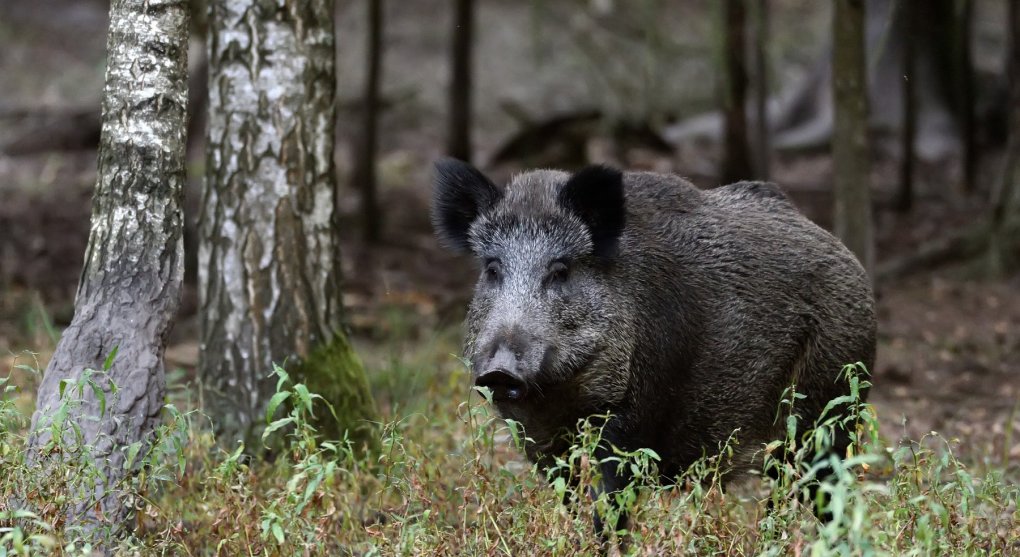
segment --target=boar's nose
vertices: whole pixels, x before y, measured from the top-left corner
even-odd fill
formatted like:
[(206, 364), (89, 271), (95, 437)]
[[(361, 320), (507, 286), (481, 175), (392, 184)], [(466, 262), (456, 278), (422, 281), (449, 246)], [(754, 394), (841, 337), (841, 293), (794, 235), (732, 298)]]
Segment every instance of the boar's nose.
[(528, 388), (526, 382), (522, 379), (517, 370), (517, 359), (511, 351), (504, 347), (500, 347), (491, 359), (485, 369), (475, 380), (475, 386), (490, 388), (494, 401), (520, 401), (527, 395)]
[(493, 401), (518, 401), (524, 398), (527, 393), (527, 386), (525, 382), (514, 374), (504, 369), (495, 369), (486, 372), (477, 378), (475, 382), (476, 386), (489, 388), (492, 392)]

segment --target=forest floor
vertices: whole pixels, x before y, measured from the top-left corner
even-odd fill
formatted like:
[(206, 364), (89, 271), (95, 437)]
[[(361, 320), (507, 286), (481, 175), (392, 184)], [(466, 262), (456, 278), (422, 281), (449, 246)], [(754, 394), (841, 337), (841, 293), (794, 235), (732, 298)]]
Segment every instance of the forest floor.
[[(346, 280), (345, 301), (355, 341), (370, 373), (400, 363), (414, 368), (408, 377), (379, 374), (371, 381), (387, 419), (399, 418), (410, 395), (435, 371), (421, 362), (443, 361), (452, 367), (460, 323), (477, 272), (472, 262), (442, 252), (432, 239), (427, 216), (430, 164), (442, 142), (441, 89), (430, 87), (443, 72), (441, 32), (418, 29), (413, 13), (393, 14), (391, 85), (383, 89), (400, 101), (384, 118), (381, 196), (386, 220), (383, 243), (367, 247), (359, 241), (357, 199), (354, 188), (344, 186), (343, 266)], [(879, 349), (870, 402), (874, 403), (884, 436), (891, 441), (920, 438), (931, 431), (939, 431), (965, 461), (1020, 469), (1020, 382), (1020, 274), (991, 279), (983, 277), (981, 262), (970, 261), (928, 270), (878, 285)], [(0, 155), (0, 377), (27, 351), (37, 354), (39, 370), (44, 368), (61, 327), (69, 322), (75, 286), (87, 235), (91, 190), (95, 180), (95, 151), (89, 148), (18, 156)], [(7, 1), (0, 12), (0, 75), (21, 74), (30, 62), (40, 73), (0, 83), (0, 97), (10, 99), (0, 110), (27, 103), (37, 108), (96, 104), (101, 84), (103, 2), (80, 2), (56, 24), (28, 8), (32, 1)], [(922, 166), (918, 205), (910, 215), (895, 215), (886, 206), (895, 182), (895, 163), (879, 160), (874, 170), (879, 258), (884, 261), (908, 254), (925, 242), (982, 218), (982, 201), (954, 192), (946, 165)], [(546, 68), (530, 85), (521, 85), (535, 69), (527, 48), (516, 46), (522, 62), (510, 70), (486, 67), (481, 70), (479, 152), (490, 153), (514, 128), (513, 120), (497, 108), (503, 100), (523, 103), (544, 115), (569, 107), (585, 96), (586, 86), (563, 84), (563, 72), (581, 63), (575, 60)], [(774, 178), (815, 222), (829, 226), (831, 162), (825, 154), (778, 155), (773, 161)], [(189, 282), (167, 355), (174, 385), (192, 384), (197, 356), (196, 293)], [(518, 40), (510, 29), (527, 29), (528, 11), (517, 2), (491, 2), (482, 12), (482, 29), (493, 29), (493, 38), (478, 56), (482, 60), (515, 58), (496, 54)], [(700, 186), (712, 186), (713, 148), (700, 146), (666, 158), (635, 152), (641, 166), (667, 169), (688, 175)], [(188, 203), (193, 215), (202, 172), (201, 143), (194, 145)], [(352, 133), (341, 131), (337, 157), (342, 174), (348, 172)], [(804, 29), (815, 29), (824, 18), (809, 2), (788, 2), (804, 8)], [(22, 118), (0, 128), (0, 144), (32, 124)], [(358, 46), (340, 60), (358, 82)], [(778, 54), (791, 64), (799, 58), (802, 70), (809, 56), (800, 50)], [(691, 106), (705, 105), (711, 91), (692, 91)], [(356, 96), (357, 86), (348, 82), (339, 89), (342, 99)], [(341, 23), (342, 27), (361, 43), (355, 23)], [(421, 13), (438, 10), (440, 2), (421, 2)], [(341, 126), (353, 130), (353, 114), (341, 115)], [(429, 64), (414, 59), (416, 49), (430, 54)], [(80, 36), (72, 40), (63, 34), (72, 23)], [(20, 403), (26, 413), (32, 408), (30, 391)], [(559, 85), (569, 92), (562, 96), (550, 95)], [(986, 164), (989, 180), (998, 163)], [(340, 8), (354, 18), (357, 9)], [(676, 79), (698, 81), (685, 73)], [(690, 72), (707, 71), (697, 64)]]
[[(934, 430), (953, 440), (959, 453), (979, 461), (990, 458), (1020, 466), (1020, 437), (1007, 434), (1020, 426), (1020, 274), (997, 280), (974, 278), (974, 271), (965, 264), (931, 271), (883, 285), (878, 288), (879, 348), (870, 401), (875, 404), (885, 434), (891, 439), (916, 439)], [(383, 358), (389, 343), (399, 344), (459, 333), (460, 324), (477, 271), (473, 262), (450, 256), (436, 248), (428, 227), (412, 230), (402, 226), (400, 241), (367, 248), (351, 241), (345, 242), (346, 304), (354, 339), (359, 348)], [(0, 293), (0, 371), (9, 370), (14, 357), (26, 350), (38, 353), (39, 365), (44, 368), (62, 323), (52, 324), (51, 308), (36, 291), (13, 285)], [(197, 322), (194, 287), (188, 287), (186, 305), (179, 319), (167, 355), (170, 368), (177, 368), (192, 380), (197, 356)], [(381, 400), (392, 398), (391, 393), (377, 392)], [(87, 212), (83, 208), (79, 218), (87, 222)], [(78, 236), (68, 242), (80, 245)]]

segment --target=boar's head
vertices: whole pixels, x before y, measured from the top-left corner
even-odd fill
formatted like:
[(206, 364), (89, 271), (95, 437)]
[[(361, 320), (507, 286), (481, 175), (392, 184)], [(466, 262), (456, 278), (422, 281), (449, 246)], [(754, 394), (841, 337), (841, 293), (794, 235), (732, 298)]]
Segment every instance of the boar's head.
[(473, 254), (479, 262), (479, 275), (468, 314), (465, 348), (475, 385), (489, 388), (502, 415), (523, 422), (529, 435), (550, 436), (559, 428), (572, 428), (586, 413), (601, 412), (624, 395), (629, 354), (627, 303), (622, 298), (617, 269), (625, 223), (624, 176), (617, 170), (601, 166), (591, 166), (573, 174), (557, 171), (533, 171), (516, 176), (503, 188), (469, 165), (449, 158), (436, 163), (432, 219), (439, 240), (449, 249)]

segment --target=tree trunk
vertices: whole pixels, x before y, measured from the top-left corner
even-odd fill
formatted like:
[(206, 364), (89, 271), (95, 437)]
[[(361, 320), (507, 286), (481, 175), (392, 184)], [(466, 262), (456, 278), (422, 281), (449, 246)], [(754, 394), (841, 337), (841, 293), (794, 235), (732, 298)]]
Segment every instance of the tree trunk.
[(471, 160), (471, 92), (472, 83), (471, 74), (473, 43), (474, 9), (474, 0), (455, 0), (455, 11), (452, 50), (451, 55), (452, 75), (450, 87), (449, 126), (447, 153), (451, 156), (467, 162)]
[[(957, 119), (956, 90), (961, 83), (971, 81), (969, 77), (955, 73), (958, 66), (953, 49), (957, 25), (954, 7), (959, 0), (926, 0), (916, 14), (914, 50), (916, 69), (914, 81), (917, 107), (915, 155), (920, 160), (935, 161), (959, 155), (961, 142), (959, 128), (964, 124)], [(804, 79), (780, 92), (768, 104), (772, 149), (789, 151), (820, 149), (830, 144), (834, 126), (832, 89), (829, 83), (833, 71), (830, 45), (824, 52)], [(866, 21), (869, 93), (873, 108), (869, 115), (869, 124), (874, 131), (894, 135), (903, 125), (902, 103), (890, 101), (900, 98), (903, 73), (901, 50), (903, 46), (902, 21), (889, 19), (897, 10), (892, 9), (902, 0), (867, 0), (866, 5)], [(722, 112), (717, 111), (688, 118), (663, 130), (664, 137), (675, 145), (698, 138), (721, 139), (723, 133)]]
[[(214, 0), (210, 7), (210, 112), (207, 180), (200, 224), (201, 377), (209, 390), (206, 407), (215, 416), (222, 440), (256, 439), (277, 380), (270, 376), (274, 364), (284, 365), (301, 381), (332, 404), (340, 421), (320, 424), (320, 431), (335, 438), (348, 428), (354, 440), (370, 440), (374, 407), (363, 370), (348, 344), (342, 322), (334, 150), (336, 73), (332, 0), (300, 0), (283, 3), (248, 0)], [(320, 411), (315, 414), (323, 418), (330, 412)]]
[(355, 176), (361, 191), (361, 203), (362, 233), (366, 242), (375, 243), (380, 239), (381, 221), (377, 198), (377, 175), (376, 170), (380, 80), (383, 51), (382, 42), (383, 24), (383, 0), (367, 0), (368, 13), (367, 58), (367, 70), (364, 93), (363, 125), (360, 149)]
[(769, 91), (768, 66), (767, 57), (769, 26), (769, 5), (768, 0), (758, 0), (756, 7), (755, 44), (755, 73), (757, 82), (756, 86), (755, 103), (756, 129), (756, 147), (758, 162), (758, 178), (762, 180), (768, 180), (770, 175), (770, 164), (771, 150), (769, 136), (768, 111), (767, 107)]
[(864, 38), (865, 7), (864, 0), (836, 0), (833, 15), (833, 92), (835, 116), (833, 139), (833, 172), (835, 207), (834, 227), (836, 234), (858, 258), (870, 274), (874, 266), (874, 245), (870, 191), (870, 156), (867, 130), (868, 108)]
[(903, 59), (903, 75), (902, 94), (903, 126), (901, 132), (901, 150), (900, 183), (894, 205), (897, 212), (906, 213), (911, 209), (913, 204), (914, 158), (914, 146), (916, 135), (916, 59), (914, 45), (915, 34), (914, 19), (918, 6), (914, 6), (914, 0), (899, 0), (898, 8), (900, 12), (899, 17), (903, 26), (904, 43), (901, 52)]
[(79, 526), (102, 545), (130, 526), (131, 497), (126, 483), (138, 465), (125, 466), (124, 448), (139, 442), (143, 456), (162, 412), (165, 390), (163, 352), (179, 302), (183, 271), (181, 198), (183, 190), (187, 99), (187, 3), (182, 0), (116, 0), (111, 3), (106, 82), (103, 103), (98, 178), (93, 201), (91, 227), (72, 322), (63, 333), (40, 386), (27, 458), (46, 467), (75, 451), (54, 449), (53, 423), (60, 423), (61, 391), (65, 397), (78, 398), (77, 384), (95, 383), (81, 391), (81, 405), (66, 405), (69, 413), (65, 424), (74, 423), (78, 432), (68, 429), (58, 434), (92, 460), (100, 472), (96, 485), (68, 485), (68, 526)]
[(956, 17), (957, 23), (955, 56), (958, 68), (956, 77), (958, 104), (957, 111), (959, 115), (963, 148), (963, 190), (968, 193), (973, 193), (976, 188), (976, 176), (978, 156), (976, 130), (974, 72), (972, 58), (973, 0), (958, 0), (959, 11)]
[(730, 183), (753, 177), (749, 144), (746, 108), (748, 83), (746, 63), (746, 48), (745, 33), (746, 19), (745, 0), (724, 0), (724, 32), (725, 36), (724, 61), (725, 89), (724, 93), (725, 111), (724, 123), (725, 129), (725, 153), (721, 176), (722, 183)]
[(1003, 275), (1013, 262), (1009, 260), (1010, 245), (1006, 225), (1013, 213), (1017, 211), (1017, 198), (1020, 193), (1020, 0), (1010, 0), (1009, 5), (1007, 26), (1009, 43), (1005, 65), (1009, 83), (1009, 138), (1001, 178), (993, 190), (991, 224), (991, 239), (989, 253), (990, 270), (993, 275)]

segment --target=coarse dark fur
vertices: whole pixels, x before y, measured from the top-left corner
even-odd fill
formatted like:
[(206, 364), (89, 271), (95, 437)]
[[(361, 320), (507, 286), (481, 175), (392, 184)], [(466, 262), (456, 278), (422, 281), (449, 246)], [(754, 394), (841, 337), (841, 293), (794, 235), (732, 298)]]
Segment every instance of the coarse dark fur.
[[(596, 414), (612, 414), (603, 431), (603, 440), (625, 450), (647, 447), (659, 454), (662, 477), (673, 478), (702, 456), (717, 450), (735, 432), (738, 443), (731, 464), (736, 474), (759, 464), (762, 444), (781, 437), (782, 420), (776, 420), (781, 396), (792, 383), (805, 398), (795, 406), (803, 424), (812, 425), (830, 400), (850, 390), (840, 371), (846, 363), (862, 362), (870, 369), (874, 361), (876, 320), (870, 280), (856, 259), (838, 240), (798, 212), (780, 189), (770, 183), (742, 182), (703, 192), (677, 176), (590, 167), (574, 174), (548, 170), (525, 172), (502, 188), (465, 163), (449, 159), (438, 162), (432, 218), (439, 238), (450, 248), (475, 254), (482, 267), (468, 315), (465, 348), (475, 382), (492, 388), (500, 415), (519, 421), (532, 441), (525, 446), (528, 458), (540, 463), (567, 450), (579, 419)], [(611, 465), (603, 467), (603, 490), (618, 490), (628, 482)], [(843, 433), (832, 450), (842, 453), (849, 441)]]

